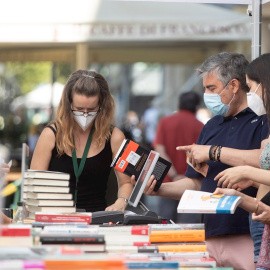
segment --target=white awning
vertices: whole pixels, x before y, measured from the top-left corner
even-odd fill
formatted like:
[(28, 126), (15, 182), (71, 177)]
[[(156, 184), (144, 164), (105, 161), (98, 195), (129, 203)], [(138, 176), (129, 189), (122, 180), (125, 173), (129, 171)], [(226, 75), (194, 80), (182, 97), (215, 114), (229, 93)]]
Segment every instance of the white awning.
[[(251, 40), (251, 19), (245, 14), (235, 12), (218, 6), (202, 4), (207, 1), (188, 1), (202, 3), (179, 3), (185, 1), (155, 1), (155, 5), (150, 1), (131, 1), (77, 0), (76, 2), (68, 0), (47, 0), (42, 7), (34, 0), (10, 0), (2, 3), (0, 21), (0, 43), (73, 43), (90, 42), (153, 41), (214, 41)], [(223, 1), (212, 1), (221, 3)]]

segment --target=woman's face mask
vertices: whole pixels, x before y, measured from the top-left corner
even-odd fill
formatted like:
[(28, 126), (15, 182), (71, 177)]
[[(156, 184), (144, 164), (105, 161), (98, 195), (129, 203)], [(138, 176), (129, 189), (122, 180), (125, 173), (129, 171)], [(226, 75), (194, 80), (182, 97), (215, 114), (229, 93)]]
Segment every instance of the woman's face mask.
[(257, 87), (255, 91), (253, 92), (247, 93), (247, 99), (248, 107), (254, 111), (258, 116), (262, 115), (266, 113), (262, 98), (258, 95), (256, 93), (258, 90), (261, 84), (261, 82)]
[(95, 112), (85, 112), (74, 110), (71, 108), (74, 118), (74, 119), (83, 130), (84, 131), (89, 127), (94, 120), (97, 115), (99, 111), (99, 110)]
[(84, 131), (87, 129), (94, 120), (97, 114), (97, 112), (93, 112), (95, 113), (91, 113), (91, 116), (90, 114), (74, 115), (74, 118), (75, 120)]
[(223, 91), (227, 89), (228, 83), (225, 88), (222, 90), (220, 94), (214, 94), (204, 93), (204, 102), (207, 108), (215, 115), (219, 115), (224, 116), (228, 113), (230, 106), (230, 105), (233, 100), (235, 96), (235, 93), (229, 104), (225, 104), (221, 101), (221, 97), (220, 96)]

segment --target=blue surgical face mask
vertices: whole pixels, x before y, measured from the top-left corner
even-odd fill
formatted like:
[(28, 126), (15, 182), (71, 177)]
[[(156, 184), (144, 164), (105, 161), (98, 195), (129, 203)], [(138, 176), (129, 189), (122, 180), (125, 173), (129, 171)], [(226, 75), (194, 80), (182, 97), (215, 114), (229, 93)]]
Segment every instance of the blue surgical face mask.
[(223, 91), (227, 88), (228, 84), (227, 84), (220, 94), (212, 94), (204, 93), (204, 102), (207, 108), (215, 115), (219, 115), (224, 116), (228, 113), (230, 106), (230, 105), (233, 100), (235, 96), (235, 93), (229, 104), (226, 104), (222, 103), (221, 98), (220, 96)]

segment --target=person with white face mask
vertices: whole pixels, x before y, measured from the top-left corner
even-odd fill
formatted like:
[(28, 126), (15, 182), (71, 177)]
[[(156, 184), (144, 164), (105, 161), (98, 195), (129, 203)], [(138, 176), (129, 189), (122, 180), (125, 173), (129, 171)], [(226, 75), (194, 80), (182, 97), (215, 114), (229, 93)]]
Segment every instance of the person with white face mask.
[(74, 115), (74, 119), (83, 130), (84, 131), (89, 127), (96, 117), (99, 111), (99, 110), (95, 112), (84, 112), (72, 109), (72, 111)]
[(118, 183), (118, 198), (112, 205), (108, 206), (105, 198), (108, 180), (111, 169), (110, 165), (125, 137), (123, 133), (118, 128), (114, 127), (114, 101), (109, 89), (108, 83), (103, 76), (94, 71), (78, 70), (71, 74), (65, 85), (60, 103), (57, 112), (56, 119), (43, 130), (36, 146), (33, 156), (30, 168), (36, 170), (45, 170), (65, 172), (70, 174), (70, 186), (77, 208), (84, 209), (88, 212), (105, 211), (124, 211), (133, 187), (128, 176), (117, 171), (115, 171)]
[[(196, 170), (189, 166), (185, 174), (185, 178), (168, 183), (163, 183), (157, 193), (153, 191), (156, 181), (151, 178), (144, 191), (148, 195), (156, 195), (179, 200), (186, 189), (199, 190), (209, 192), (214, 192), (217, 186), (216, 175), (227, 168), (239, 165), (251, 165), (259, 167), (259, 159), (261, 142), (268, 136), (268, 127), (266, 115), (259, 116), (247, 106), (247, 93), (249, 89), (246, 83), (245, 74), (248, 62), (242, 54), (223, 52), (210, 57), (199, 67), (198, 72), (202, 78), (205, 91), (205, 104), (215, 115), (204, 126), (195, 145), (177, 146), (176, 150), (189, 151), (189, 161)], [(218, 267), (232, 267), (236, 269), (254, 270), (254, 247), (249, 228), (249, 214), (241, 209), (237, 209), (234, 215), (203, 215), (202, 220), (205, 224), (205, 228), (207, 249), (211, 257), (215, 259)], [(256, 197), (257, 189), (254, 183), (246, 182), (236, 186), (244, 193)], [(206, 177), (200, 173), (201, 166), (207, 167), (206, 162), (208, 166)]]
[[(259, 83), (256, 88), (254, 92), (253, 93), (251, 88), (249, 93), (247, 93), (247, 99), (248, 107), (252, 109), (258, 116), (265, 114), (266, 112), (263, 102), (261, 94), (261, 83)], [(247, 83), (249, 86), (249, 81), (250, 81), (247, 76)]]

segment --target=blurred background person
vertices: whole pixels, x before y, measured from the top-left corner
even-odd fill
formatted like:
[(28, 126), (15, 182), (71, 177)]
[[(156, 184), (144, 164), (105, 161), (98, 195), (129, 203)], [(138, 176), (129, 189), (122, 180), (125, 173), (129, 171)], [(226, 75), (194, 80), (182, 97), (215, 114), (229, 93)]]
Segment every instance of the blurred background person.
[[(185, 177), (184, 175), (187, 168), (186, 157), (186, 153), (175, 150), (178, 145), (184, 145), (187, 143), (191, 144), (196, 142), (201, 131), (204, 125), (196, 117), (196, 113), (199, 108), (201, 100), (199, 94), (193, 91), (189, 92), (186, 92), (179, 95), (178, 107), (178, 111), (171, 115), (162, 118), (158, 124), (155, 139), (153, 143), (154, 150), (160, 153), (163, 158), (171, 162), (172, 166), (164, 181), (165, 182), (170, 182), (178, 180)], [(178, 203), (178, 201), (168, 198), (157, 197), (157, 203), (155, 211), (161, 216), (172, 220), (175, 222), (199, 222), (199, 215), (186, 215), (184, 214), (178, 215), (176, 210)]]
[(157, 99), (154, 98), (150, 103), (150, 107), (146, 109), (142, 117), (142, 123), (144, 131), (144, 142), (146, 147), (150, 150), (154, 149), (153, 148), (152, 143), (154, 141), (156, 134), (156, 129), (161, 115), (160, 111), (158, 107), (158, 103)]
[(123, 132), (126, 138), (131, 140), (139, 144), (141, 144), (143, 139), (142, 136), (142, 130), (141, 128), (138, 114), (134, 111), (128, 111), (125, 117), (124, 122), (124, 123), (121, 129)]

